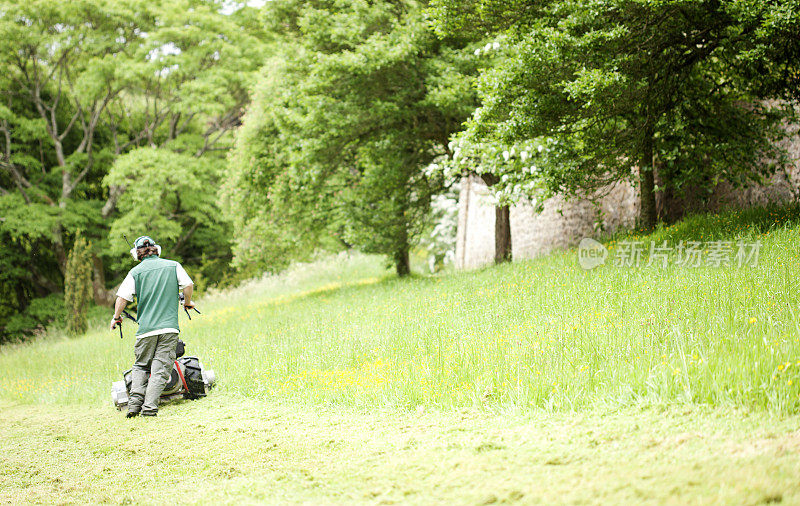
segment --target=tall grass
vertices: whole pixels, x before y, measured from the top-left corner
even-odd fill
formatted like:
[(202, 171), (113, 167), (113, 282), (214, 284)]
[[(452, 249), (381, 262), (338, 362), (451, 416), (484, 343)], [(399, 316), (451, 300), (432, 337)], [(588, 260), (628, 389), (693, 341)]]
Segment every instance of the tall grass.
[[(693, 218), (644, 236), (615, 237), (608, 242), (612, 256), (623, 240), (663, 241), (740, 239), (761, 242), (759, 264), (727, 267), (617, 266), (612, 262), (588, 272), (578, 267), (576, 251), (561, 252), (543, 258), (471, 272), (398, 280), (387, 273), (378, 258), (360, 256), (328, 260), (232, 292), (217, 294), (200, 301), (203, 315), (181, 325), (190, 351), (218, 372), (220, 389), (248, 396), (305, 402), (412, 407), (420, 404), (444, 407), (496, 404), (564, 409), (639, 404), (699, 403), (764, 408), (784, 413), (800, 408), (800, 310), (798, 306), (798, 245), (800, 241), (800, 212), (797, 207), (764, 209)], [(54, 340), (0, 350), (0, 399), (25, 402), (107, 403), (109, 384), (132, 362), (132, 336), (121, 343), (117, 334), (102, 330), (75, 340)]]

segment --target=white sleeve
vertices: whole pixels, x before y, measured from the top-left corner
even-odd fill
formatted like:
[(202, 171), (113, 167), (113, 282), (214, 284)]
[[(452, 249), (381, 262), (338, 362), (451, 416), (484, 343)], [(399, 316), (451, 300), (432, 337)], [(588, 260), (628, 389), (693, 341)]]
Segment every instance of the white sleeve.
[(176, 267), (176, 271), (178, 280), (179, 288), (182, 289), (190, 285), (193, 285), (193, 282), (182, 266), (178, 263)]
[(116, 295), (128, 301), (128, 302), (132, 302), (135, 294), (135, 282), (133, 278), (129, 272), (117, 291)]

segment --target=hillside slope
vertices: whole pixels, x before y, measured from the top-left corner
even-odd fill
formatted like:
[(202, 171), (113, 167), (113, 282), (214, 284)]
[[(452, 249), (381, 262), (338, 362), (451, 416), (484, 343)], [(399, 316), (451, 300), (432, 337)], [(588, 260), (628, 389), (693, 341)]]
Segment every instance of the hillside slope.
[[(697, 403), (795, 412), (800, 404), (800, 354), (798, 350), (800, 283), (798, 208), (699, 218), (657, 231), (652, 237), (612, 239), (606, 265), (588, 271), (580, 268), (575, 251), (477, 271), (402, 280), (389, 275), (378, 258), (360, 256), (329, 259), (234, 291), (201, 298), (201, 314), (189, 322), (182, 316), (183, 337), (190, 351), (219, 373), (219, 390), (255, 398), (374, 407), (509, 405), (555, 409), (656, 404)], [(79, 339), (58, 338), (0, 350), (0, 399), (7, 401), (104, 405), (108, 403), (108, 384), (130, 365), (134, 330), (128, 324), (124, 341), (103, 326)], [(713, 267), (705, 263), (711, 252), (698, 256), (699, 267), (678, 265), (674, 253), (665, 267), (643, 255), (639, 266), (615, 265), (617, 256), (631, 240), (675, 245), (692, 240), (708, 245), (723, 239), (731, 241), (731, 259), (738, 244), (759, 245), (757, 262)]]
[[(133, 329), (127, 325), (125, 339), (102, 328), (76, 339), (53, 335), (34, 343), (0, 348), (0, 455), (0, 502), (230, 502), (459, 502), (468, 503), (517, 502), (800, 502), (799, 385), (798, 254), (800, 209), (786, 208), (694, 218), (644, 237), (622, 236), (608, 240), (606, 264), (588, 271), (578, 265), (576, 251), (484, 270), (398, 280), (386, 272), (379, 258), (355, 255), (332, 258), (199, 300), (202, 315), (180, 323), (190, 351), (218, 373), (219, 386), (204, 400), (166, 405), (155, 420), (126, 420), (110, 403), (109, 386), (132, 361)], [(690, 241), (758, 244), (758, 260), (714, 267), (710, 252), (699, 255), (696, 268), (679, 263), (677, 247)], [(675, 250), (662, 261), (627, 265), (621, 252), (649, 242)]]

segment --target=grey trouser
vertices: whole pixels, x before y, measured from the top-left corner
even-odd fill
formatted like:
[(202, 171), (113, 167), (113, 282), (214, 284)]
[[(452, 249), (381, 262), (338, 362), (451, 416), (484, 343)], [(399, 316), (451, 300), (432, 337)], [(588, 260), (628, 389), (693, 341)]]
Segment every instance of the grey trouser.
[[(178, 333), (167, 333), (143, 337), (137, 339), (134, 350), (136, 359), (132, 369), (132, 381), (128, 411), (135, 412), (141, 411), (144, 415), (157, 413), (160, 396), (171, 374), (176, 356), (176, 349), (178, 338)], [(150, 377), (148, 382), (148, 372)]]

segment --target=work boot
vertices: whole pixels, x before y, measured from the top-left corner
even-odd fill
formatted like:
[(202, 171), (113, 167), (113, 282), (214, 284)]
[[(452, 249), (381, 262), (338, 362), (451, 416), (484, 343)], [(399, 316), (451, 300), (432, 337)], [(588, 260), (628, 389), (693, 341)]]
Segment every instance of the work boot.
[(141, 413), (138, 411), (128, 411), (126, 415), (126, 418), (132, 418), (137, 416)]

